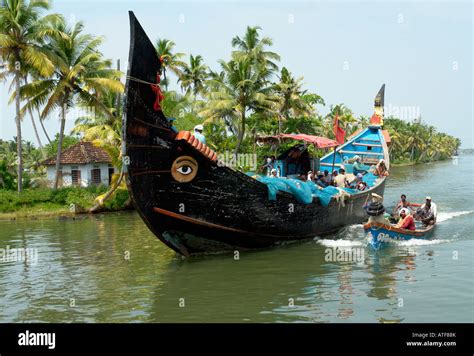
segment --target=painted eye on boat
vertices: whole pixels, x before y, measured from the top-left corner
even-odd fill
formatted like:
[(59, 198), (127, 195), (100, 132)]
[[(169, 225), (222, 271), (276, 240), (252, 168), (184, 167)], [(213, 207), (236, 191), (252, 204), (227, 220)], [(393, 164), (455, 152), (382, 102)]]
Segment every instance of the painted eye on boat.
[(176, 158), (172, 165), (171, 170), (172, 177), (178, 182), (183, 183), (190, 182), (196, 177), (198, 169), (198, 163), (193, 157), (189, 156), (181, 156)]
[(187, 165), (184, 165), (180, 167), (176, 170), (180, 173), (186, 175), (191, 174), (193, 170), (192, 169), (191, 167)]

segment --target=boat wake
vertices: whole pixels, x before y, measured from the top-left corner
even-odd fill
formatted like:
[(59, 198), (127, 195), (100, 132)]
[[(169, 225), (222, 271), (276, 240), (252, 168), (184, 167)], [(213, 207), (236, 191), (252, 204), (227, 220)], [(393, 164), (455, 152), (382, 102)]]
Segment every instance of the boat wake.
[(362, 246), (366, 245), (363, 242), (355, 240), (337, 239), (339, 240), (323, 239), (321, 240), (317, 240), (317, 243), (327, 247), (347, 247)]
[(432, 245), (451, 242), (451, 240), (443, 239), (423, 240), (425, 239), (409, 239), (411, 240), (403, 241), (389, 241), (392, 243), (401, 247), (420, 246), (428, 245)]
[(448, 212), (442, 212), (438, 213), (437, 219), (437, 223), (442, 222), (443, 222), (452, 218), (458, 217), (464, 215), (474, 213), (474, 210), (470, 210), (472, 211), (468, 211)]

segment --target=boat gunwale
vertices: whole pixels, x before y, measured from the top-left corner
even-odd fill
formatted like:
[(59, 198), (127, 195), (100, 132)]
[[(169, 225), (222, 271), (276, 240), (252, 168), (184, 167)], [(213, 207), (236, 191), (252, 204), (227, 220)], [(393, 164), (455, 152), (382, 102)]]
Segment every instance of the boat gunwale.
[(421, 229), (411, 230), (399, 228), (392, 225), (373, 221), (374, 222), (368, 222), (363, 225), (364, 229), (364, 230), (368, 230), (375, 226), (379, 228), (376, 230), (383, 229), (412, 236), (423, 236), (432, 231), (435, 225), (430, 225), (425, 228), (426, 229)]

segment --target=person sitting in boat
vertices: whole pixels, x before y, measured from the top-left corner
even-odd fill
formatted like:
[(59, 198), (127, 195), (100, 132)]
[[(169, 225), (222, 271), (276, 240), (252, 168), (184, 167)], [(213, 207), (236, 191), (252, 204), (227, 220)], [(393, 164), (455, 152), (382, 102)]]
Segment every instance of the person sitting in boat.
[(346, 177), (345, 170), (342, 168), (339, 169), (339, 174), (336, 175), (334, 179), (335, 185), (336, 186), (340, 188), (343, 188), (348, 186), (347, 175)]
[(324, 179), (324, 175), (320, 172), (322, 171), (317, 171), (317, 173), (314, 182), (319, 186), (325, 188), (323, 187), (327, 187), (327, 184), (325, 180)]
[(364, 166), (361, 161), (361, 157), (357, 155), (353, 157), (355, 161), (354, 161), (352, 169), (353, 169), (353, 174), (357, 176), (359, 174), (363, 174), (361, 175), (368, 173), (368, 172), (365, 168), (364, 170)]
[(202, 132), (203, 132), (203, 125), (199, 124), (194, 127), (194, 135), (202, 144), (206, 144), (206, 140), (205, 137)]
[(422, 205), (423, 204), (413, 203), (409, 203), (411, 202), (407, 201), (407, 198), (405, 194), (401, 194), (401, 199), (398, 204), (397, 204), (393, 210), (394, 215), (395, 214), (398, 213), (400, 209), (404, 208), (408, 208), (409, 209), (413, 207), (421, 207)]
[(416, 215), (417, 219), (422, 221), (423, 225), (427, 226), (429, 225), (433, 225), (436, 223), (437, 213), (437, 207), (435, 203), (433, 203), (430, 196), (427, 196), (424, 204), (416, 211)]
[(335, 180), (338, 175), (337, 169), (336, 171), (335, 169), (332, 173), (331, 178), (331, 185), (336, 186), (336, 182)]
[(408, 208), (402, 208), (400, 212), (400, 220), (396, 226), (398, 228), (410, 230), (415, 230), (416, 228), (414, 219), (410, 212)]
[(389, 175), (389, 173), (385, 163), (385, 159), (381, 159), (378, 163), (375, 168), (374, 175), (380, 177), (384, 177)]
[(276, 169), (273, 168), (272, 167), (270, 176), (275, 178), (278, 177), (278, 174)]
[(323, 178), (321, 180), (325, 185), (326, 186), (332, 185), (332, 176), (330, 175), (328, 170), (324, 170)]
[(353, 189), (357, 188), (357, 187), (362, 180), (363, 176), (361, 173), (358, 173), (355, 177), (351, 182), (348, 187)]
[(367, 183), (363, 181), (359, 181), (356, 186), (356, 189), (360, 191), (363, 191), (367, 189)]
[(307, 174), (306, 180), (309, 181), (313, 181), (315, 180), (315, 176), (314, 171), (310, 170)]

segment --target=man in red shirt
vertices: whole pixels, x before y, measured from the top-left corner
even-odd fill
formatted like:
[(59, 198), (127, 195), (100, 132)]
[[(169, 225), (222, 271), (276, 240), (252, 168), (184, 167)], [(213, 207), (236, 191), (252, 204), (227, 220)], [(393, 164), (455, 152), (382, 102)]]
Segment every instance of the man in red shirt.
[(399, 228), (410, 230), (415, 230), (416, 228), (414, 219), (407, 208), (403, 208), (402, 210), (401, 208), (400, 215), (401, 219), (397, 226)]

